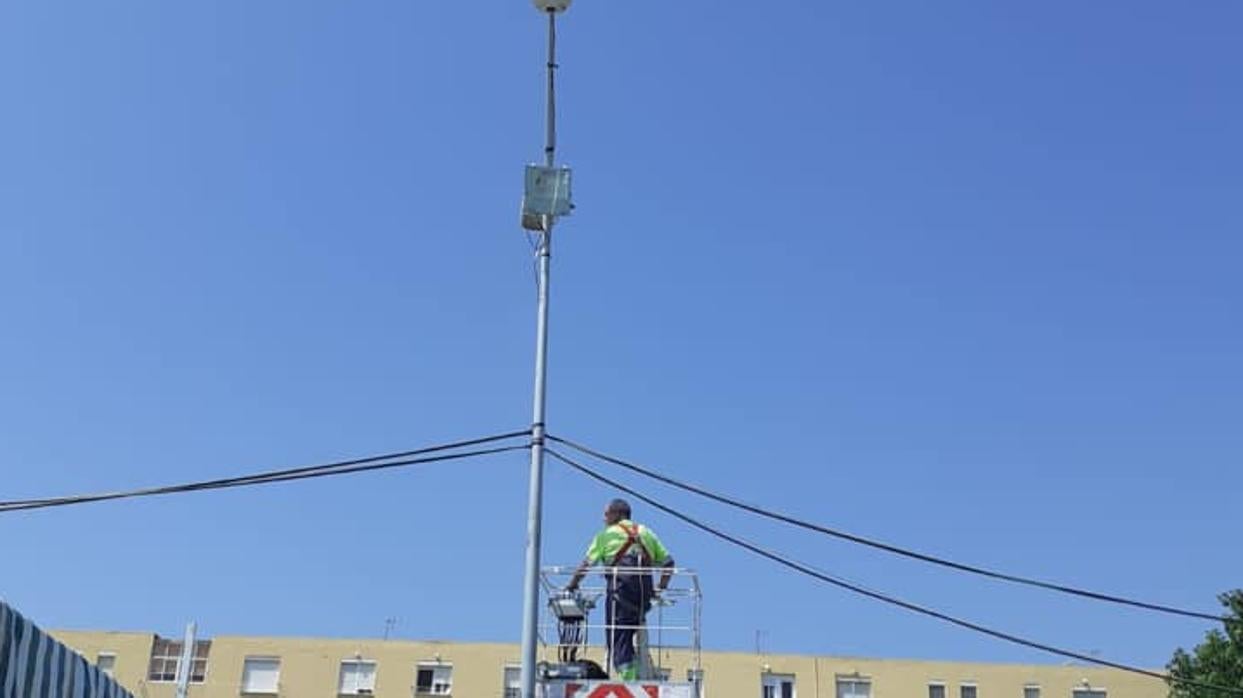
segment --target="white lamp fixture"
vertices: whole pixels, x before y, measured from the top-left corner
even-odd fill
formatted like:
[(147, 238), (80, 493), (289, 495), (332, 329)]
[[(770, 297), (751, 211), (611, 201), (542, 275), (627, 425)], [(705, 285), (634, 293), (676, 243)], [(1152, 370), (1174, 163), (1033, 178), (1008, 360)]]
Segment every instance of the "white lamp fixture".
[(533, 0), (534, 6), (540, 11), (546, 13), (561, 13), (566, 11), (572, 3), (572, 0)]

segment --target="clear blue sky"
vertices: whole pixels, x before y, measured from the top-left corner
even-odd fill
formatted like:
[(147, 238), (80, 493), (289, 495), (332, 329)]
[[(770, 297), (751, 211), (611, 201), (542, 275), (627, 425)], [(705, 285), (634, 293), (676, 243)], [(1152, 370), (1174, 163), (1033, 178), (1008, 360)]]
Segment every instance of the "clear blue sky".
[[(1243, 109), (1239, 3), (682, 2), (665, 5), (579, 0), (563, 24), (562, 156), (576, 168), (577, 210), (556, 243), (549, 412), (552, 430), (731, 493), (851, 530), (977, 563), (1212, 611), (1216, 592), (1242, 585), (1243, 245)], [(28, 2), (0, 5), (0, 499), (190, 480), (391, 450), (522, 427), (529, 421), (534, 309), (530, 252), (516, 223), (522, 164), (540, 158), (543, 24), (528, 2)], [(526, 461), (519, 453), (423, 470), (0, 516), (1, 593), (44, 626), (175, 631), (192, 618), (209, 634), (379, 635), (390, 615), (407, 638), (518, 639)], [(797, 578), (640, 508), (679, 558), (704, 574), (706, 645), (749, 650), (759, 629), (767, 651), (1056, 662)], [(1124, 661), (1158, 665), (1207, 626), (997, 586), (755, 522), (670, 493), (687, 510), (863, 583), (1015, 632)], [(550, 462), (545, 559), (575, 562), (611, 493)]]

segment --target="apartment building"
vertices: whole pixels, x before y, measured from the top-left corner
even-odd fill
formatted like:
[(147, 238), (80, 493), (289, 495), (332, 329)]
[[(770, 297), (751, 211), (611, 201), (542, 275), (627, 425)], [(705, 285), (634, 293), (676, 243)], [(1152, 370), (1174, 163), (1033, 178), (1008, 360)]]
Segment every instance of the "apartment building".
[[(236, 698), (240, 696), (287, 698), (516, 698), (518, 694), (518, 645), (394, 640), (220, 636), (196, 642), (191, 672), (191, 698)], [(760, 654), (704, 651), (701, 656), (704, 693), (708, 698), (1165, 698), (1169, 692), (1161, 682), (1117, 670), (1088, 666), (1030, 665)], [(183, 649), (182, 642), (152, 633), (53, 631), (54, 636), (98, 665), (139, 698), (174, 698), (174, 678)], [(662, 651), (656, 661), (673, 680), (686, 680), (691, 656), (677, 651)]]

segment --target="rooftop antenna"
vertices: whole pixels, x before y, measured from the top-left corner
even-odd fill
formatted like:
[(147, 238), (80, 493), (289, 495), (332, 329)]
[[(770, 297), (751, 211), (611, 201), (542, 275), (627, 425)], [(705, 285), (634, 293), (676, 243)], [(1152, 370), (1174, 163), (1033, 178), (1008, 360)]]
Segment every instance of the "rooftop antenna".
[(550, 259), (552, 231), (557, 217), (570, 214), (570, 168), (555, 166), (556, 136), (555, 84), (556, 58), (556, 17), (568, 9), (573, 0), (533, 0), (534, 7), (547, 17), (548, 34), (546, 131), (543, 165), (527, 165), (521, 219), (523, 228), (537, 234), (538, 282), (537, 328), (527, 527), (525, 562), (520, 684), (522, 698), (535, 698), (536, 668), (540, 585), (539, 580), (540, 566), (542, 505), (542, 485), (544, 453)]

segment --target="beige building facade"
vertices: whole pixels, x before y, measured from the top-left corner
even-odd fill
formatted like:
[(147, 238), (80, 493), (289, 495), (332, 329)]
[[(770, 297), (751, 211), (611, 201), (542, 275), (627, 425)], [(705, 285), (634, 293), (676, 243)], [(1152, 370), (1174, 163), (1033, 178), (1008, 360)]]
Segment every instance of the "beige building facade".
[[(518, 694), (517, 644), (220, 636), (197, 643), (190, 698), (234, 698), (241, 696), (288, 698), (513, 698)], [(1160, 681), (1120, 671), (1088, 666), (1026, 665), (756, 654), (706, 651), (701, 654), (705, 698), (1164, 698), (1169, 693)], [(52, 631), (56, 638), (107, 670), (138, 698), (174, 698), (174, 681), (182, 643), (150, 633)], [(690, 656), (666, 651), (658, 659), (675, 680), (685, 680)]]

